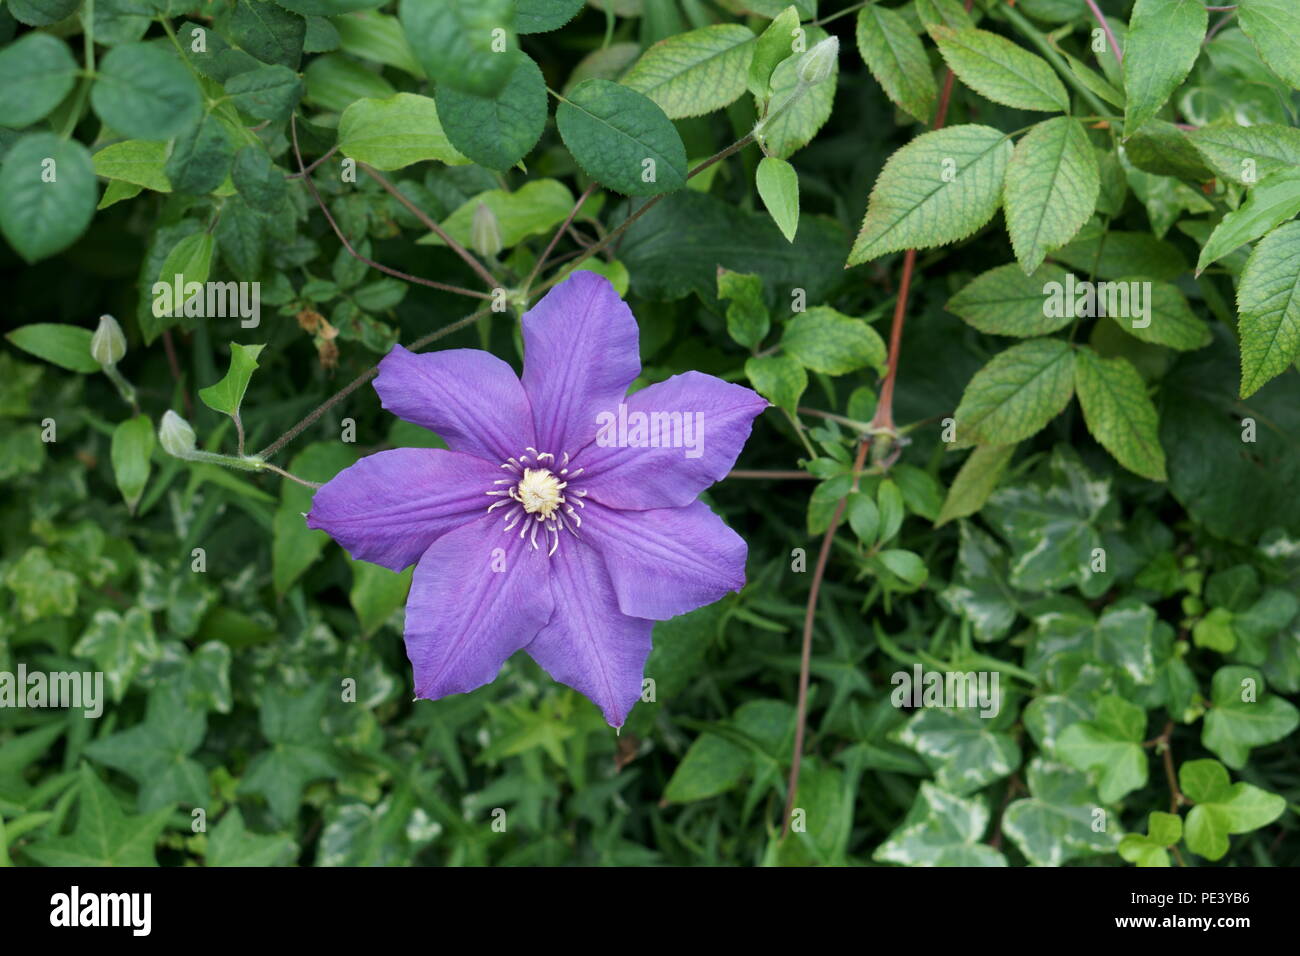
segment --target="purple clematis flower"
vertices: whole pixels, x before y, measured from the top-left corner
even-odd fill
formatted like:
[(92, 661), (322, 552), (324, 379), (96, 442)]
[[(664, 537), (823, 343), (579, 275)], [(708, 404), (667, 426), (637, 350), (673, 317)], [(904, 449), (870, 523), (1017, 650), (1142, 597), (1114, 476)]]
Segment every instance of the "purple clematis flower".
[(620, 727), (640, 694), (653, 624), (715, 601), (744, 585), (747, 545), (699, 500), (698, 493), (728, 473), (767, 402), (752, 390), (692, 371), (626, 395), (640, 371), (638, 329), (633, 314), (605, 278), (581, 270), (556, 287), (522, 318), (525, 356), (522, 382), (503, 360), (481, 350), (457, 349), (416, 355), (397, 345), (383, 360), (374, 385), (386, 410), (440, 434), (451, 450), (410, 448), (382, 451), (357, 462), (316, 491), (307, 524), (330, 533), (353, 557), (397, 570), (416, 565), (406, 609), (405, 640), (418, 699), (468, 692), (492, 681), (507, 658), (522, 648), (552, 677), (591, 698), (611, 726)]

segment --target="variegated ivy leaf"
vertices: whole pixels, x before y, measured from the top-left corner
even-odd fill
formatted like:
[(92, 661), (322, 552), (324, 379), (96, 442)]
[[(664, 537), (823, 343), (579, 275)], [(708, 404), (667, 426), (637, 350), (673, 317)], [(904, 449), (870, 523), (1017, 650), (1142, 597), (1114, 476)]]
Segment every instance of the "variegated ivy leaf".
[[(917, 711), (895, 735), (898, 741), (916, 751), (934, 772), (936, 782), (946, 790), (961, 795), (974, 793), (993, 781), (1011, 774), (1020, 765), (1021, 755), (1019, 747), (1010, 735), (993, 729), (993, 721), (982, 715), (984, 701), (968, 700), (966, 709), (954, 710), (926, 707)], [(1000, 692), (990, 704), (991, 708), (1000, 708), (1002, 701)], [(966, 693), (974, 697), (974, 686), (968, 683)]]
[(1119, 842), (1117, 827), (1106, 826), (1108, 811), (1102, 807), (1084, 774), (1069, 767), (1048, 763), (1036, 757), (1027, 768), (1026, 779), (1031, 796), (1011, 802), (1003, 811), (1002, 832), (1017, 845), (1030, 863), (1037, 866), (1059, 866), (1071, 860), (1114, 852)]
[(990, 812), (986, 802), (978, 798), (966, 799), (952, 794), (928, 782), (923, 782), (904, 821), (873, 853), (873, 860), (912, 866), (1006, 866), (1006, 860), (1000, 852), (979, 842), (989, 824)]
[(1090, 772), (1097, 781), (1098, 795), (1103, 803), (1112, 803), (1146, 784), (1148, 773), (1148, 760), (1142, 745), (1147, 720), (1145, 712), (1141, 707), (1120, 697), (1111, 695), (1099, 699), (1095, 719), (1071, 726), (1061, 736), (1057, 749), (1063, 759), (1076, 768)]
[(975, 638), (982, 641), (992, 641), (1004, 636), (1012, 627), (1024, 597), (1008, 584), (1009, 563), (1007, 554), (997, 541), (970, 522), (962, 522), (960, 526), (960, 542), (958, 552), (958, 571), (953, 581), (939, 596), (940, 601), (947, 609), (971, 622)]

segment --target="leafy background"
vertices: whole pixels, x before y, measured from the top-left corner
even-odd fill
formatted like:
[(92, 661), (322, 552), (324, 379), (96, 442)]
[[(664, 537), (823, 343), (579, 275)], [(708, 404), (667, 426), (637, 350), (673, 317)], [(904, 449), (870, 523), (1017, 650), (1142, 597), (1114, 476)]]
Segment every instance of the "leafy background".
[[(1300, 683), (1300, 412), (1298, 279), (1300, 11), (1290, 0), (1251, 0), (1208, 14), (1199, 0), (919, 0), (846, 5), (738, 0), (404, 0), (9, 0), (0, 10), (0, 222), (9, 342), (0, 354), (0, 669), (103, 670), (110, 702), (99, 721), (49, 710), (0, 709), (0, 862), (55, 865), (512, 864), (1295, 865), (1300, 776), (1294, 744)], [(384, 414), (364, 376), (395, 342), (484, 347), (517, 364), (519, 308), (575, 266), (600, 270), (626, 294), (640, 322), (644, 384), (693, 368), (750, 384), (772, 400), (737, 468), (706, 500), (750, 542), (749, 584), (741, 594), (655, 627), (654, 695), (615, 736), (592, 705), (517, 655), (495, 683), (469, 695), (413, 704), (400, 636), (407, 576), (355, 562), (301, 521), (311, 490), (268, 473), (170, 457), (152, 438), (165, 409), (185, 416), (210, 454), (267, 448), (316, 407), (328, 406), (272, 458), (298, 477), (320, 482), (374, 449), (439, 441)], [(937, 670), (998, 670), (1006, 696), (999, 716), (892, 706), (890, 675), (918, 664)], [(1065, 276), (1153, 282), (1153, 323), (1145, 330), (1109, 318), (1047, 319), (1040, 291)], [(149, 286), (179, 271), (189, 280), (261, 281), (263, 322), (153, 316)], [(815, 606), (796, 828), (782, 835), (798, 704), (805, 611), (823, 545), (829, 558)], [(99, 314), (120, 319), (130, 347), (108, 376), (90, 353)], [(471, 311), (500, 287), (505, 309)]]

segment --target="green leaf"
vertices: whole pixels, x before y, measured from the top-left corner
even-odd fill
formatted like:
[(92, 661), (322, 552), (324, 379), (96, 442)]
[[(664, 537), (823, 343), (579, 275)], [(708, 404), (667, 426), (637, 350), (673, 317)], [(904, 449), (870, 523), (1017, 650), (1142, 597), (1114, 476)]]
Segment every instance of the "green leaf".
[(91, 342), (93, 334), (90, 330), (76, 326), (50, 323), (39, 323), (20, 327), (6, 335), (6, 339), (14, 346), (70, 371), (82, 373), (94, 373), (100, 371), (100, 364), (91, 356)]
[(0, 125), (19, 130), (43, 118), (53, 110), (74, 87), (79, 68), (64, 42), (46, 33), (34, 32), (24, 35), (0, 51)]
[[(339, 35), (340, 48), (345, 52), (360, 58), (395, 67), (417, 78), (424, 78), (424, 71), (416, 60), (398, 18), (374, 11), (369, 11), (350, 16), (340, 17), (332, 21)], [(366, 0), (365, 5), (373, 6), (370, 0)]]
[(326, 54), (312, 59), (303, 74), (306, 84), (304, 101), (329, 111), (341, 113), (358, 99), (389, 99), (398, 92), (384, 77), (357, 61), (339, 54)]
[(263, 735), (272, 746), (254, 757), (239, 786), (239, 793), (259, 794), (265, 797), (275, 817), (282, 822), (293, 821), (302, 797), (302, 792), (309, 781), (338, 775), (339, 767), (333, 752), (330, 738), (321, 725), (330, 688), (324, 684), (317, 684), (301, 695), (279, 688), (262, 696), (260, 724)]
[(287, 120), (304, 93), (303, 80), (291, 69), (282, 65), (266, 65), (240, 73), (226, 81), (225, 88), (235, 106), (242, 112), (257, 119), (279, 123)]
[[(178, 274), (183, 288), (190, 283), (205, 283), (211, 267), (214, 240), (210, 233), (200, 232), (187, 236), (179, 241), (165, 259), (157, 277), (158, 281), (173, 285)], [(173, 303), (173, 318), (181, 314), (183, 303)]]
[(584, 7), (584, 0), (516, 0), (516, 10), (514, 24), (516, 31), (521, 34), (532, 34), (553, 31), (563, 26), (575, 17)]
[(668, 803), (688, 803), (716, 796), (735, 787), (751, 765), (751, 758), (746, 751), (716, 734), (704, 733), (694, 740), (669, 780), (662, 799)]
[(1237, 304), (1240, 315), (1238, 326), (1241, 352), (1241, 398), (1249, 397), (1271, 379), (1285, 371), (1300, 354), (1300, 222), (1291, 222), (1280, 227), (1259, 242), (1250, 255), (1238, 285)]
[(719, 267), (717, 282), (718, 299), (729, 300), (726, 313), (727, 331), (731, 338), (739, 344), (752, 350), (764, 339), (770, 328), (770, 317), (762, 296), (762, 279), (756, 275), (737, 273)]
[(800, 210), (798, 177), (794, 168), (787, 161), (771, 156), (765, 156), (760, 160), (755, 177), (756, 188), (765, 207), (788, 241), (793, 242), (797, 232)]
[(1279, 171), (1300, 165), (1300, 129), (1272, 124), (1262, 124), (1255, 126), (1208, 126), (1186, 132), (1188, 137), (1216, 175), (1239, 185), (1251, 185)]
[(275, 64), (298, 70), (306, 34), (306, 20), (270, 0), (238, 0), (229, 21), (230, 36), (241, 48), (264, 63)]
[(1098, 782), (1098, 792), (1102, 803), (1114, 803), (1130, 792), (1144, 786), (1148, 776), (1148, 763), (1142, 744), (1146, 723), (1146, 715), (1142, 708), (1115, 695), (1108, 695), (1098, 700), (1095, 720), (1078, 723), (1066, 729), (1058, 741), (1057, 752), (1067, 763), (1081, 770), (1095, 772)]
[(206, 733), (206, 712), (188, 705), (184, 686), (175, 683), (161, 685), (150, 692), (144, 721), (131, 728), (94, 741), (87, 746), (86, 754), (95, 760), (126, 773), (139, 785), (138, 808), (142, 813), (179, 803), (194, 806), (205, 806), (209, 795), (207, 773), (201, 765), (190, 756), (201, 744)]
[(916, 11), (918, 18), (927, 29), (935, 25), (943, 25), (956, 29), (975, 27), (975, 22), (965, 8), (961, 0), (916, 0)]
[(38, 132), (24, 135), (10, 147), (0, 168), (0, 230), (13, 248), (29, 263), (44, 259), (66, 248), (80, 237), (92, 218), (97, 200), (95, 176), (91, 158), (85, 147), (75, 140), (63, 140), (53, 133)]
[(133, 514), (147, 482), (151, 467), (151, 457), (155, 442), (152, 422), (147, 415), (139, 415), (119, 423), (114, 430), (111, 445), (111, 462), (116, 482), (127, 504), (129, 511)]
[(798, 10), (792, 4), (781, 11), (757, 38), (747, 73), (747, 85), (750, 92), (761, 102), (766, 102), (769, 93), (773, 73), (779, 64), (794, 54), (794, 39), (799, 28), (800, 18)]
[(1009, 584), (1009, 562), (1004, 549), (990, 536), (976, 527), (972, 522), (962, 522), (960, 526), (960, 540), (958, 552), (958, 570), (950, 584), (938, 596), (944, 608), (970, 622), (976, 639), (980, 641), (992, 641), (1003, 637), (1013, 625), (1021, 609), (1022, 599)]
[(1143, 324), (1133, 321), (1121, 321), (1116, 317), (1116, 325), (1130, 335), (1142, 341), (1165, 346), (1182, 351), (1197, 350), (1209, 344), (1212, 338), (1211, 330), (1205, 321), (1195, 314), (1179, 289), (1170, 283), (1151, 281), (1135, 276), (1120, 278), (1119, 283), (1144, 283), (1147, 287), (1146, 315)]
[(874, 852), (872, 858), (878, 862), (917, 866), (1002, 867), (1008, 865), (1001, 853), (979, 841), (989, 823), (990, 815), (987, 803), (977, 798), (969, 800), (949, 793), (927, 781), (922, 782), (912, 805), (903, 821)]
[(1049, 315), (1046, 306), (1049, 284), (1056, 283), (1063, 288), (1067, 280), (1066, 270), (1045, 263), (1027, 275), (1016, 263), (997, 267), (977, 277), (961, 289), (947, 304), (947, 308), (977, 330), (988, 333), (1021, 337), (1040, 336), (1057, 330), (1072, 322), (1067, 310), (1057, 310), (1057, 315)]
[(1109, 230), (1090, 224), (1084, 228), (1074, 240), (1054, 253), (1052, 258), (1080, 272), (1094, 274), (1099, 279), (1116, 279), (1126, 276), (1139, 275), (1153, 279), (1171, 281), (1181, 276), (1187, 269), (1187, 263), (1177, 246), (1146, 233)]
[(242, 402), (253, 371), (258, 367), (257, 358), (266, 345), (243, 345), (231, 342), (231, 358), (228, 372), (224, 378), (215, 384), (198, 390), (198, 395), (205, 405), (214, 410), (226, 414), (238, 420)]
[(862, 320), (843, 315), (829, 306), (816, 306), (792, 317), (786, 324), (781, 343), (784, 353), (811, 370), (832, 375), (841, 375), (868, 366), (883, 374), (886, 360), (886, 346), (877, 332)]
[(494, 96), (505, 86), (516, 64), (507, 52), (518, 48), (512, 25), (515, 19), (515, 4), (509, 0), (400, 0), (399, 17), (411, 48), (427, 74), (438, 87), (450, 86), (465, 92), (481, 96)]
[(660, 107), (670, 119), (704, 115), (727, 106), (745, 92), (750, 61), (755, 47), (755, 35), (748, 27), (738, 24), (716, 24), (667, 37), (651, 46), (622, 78), (621, 83), (645, 95)]
[(978, 512), (996, 487), (1016, 448), (1015, 444), (1002, 445), (982, 445), (977, 447), (965, 461), (955, 478), (945, 498), (939, 515), (935, 523), (937, 527), (957, 518), (967, 517)]
[(202, 115), (195, 125), (178, 136), (165, 166), (166, 178), (176, 191), (202, 195), (214, 191), (226, 180), (235, 153), (221, 122), (211, 113)]
[(1269, 68), (1294, 89), (1300, 89), (1300, 9), (1288, 0), (1241, 0), (1238, 5), (1238, 16), (1243, 30), (1250, 39)]
[(494, 96), (481, 96), (446, 86), (437, 90), (436, 96), (446, 135), (453, 147), (478, 164), (494, 170), (505, 171), (520, 161), (537, 143), (546, 125), (547, 101), (545, 81), (537, 64), (523, 52), (516, 52), (514, 66), (504, 86)]
[(945, 60), (959, 79), (976, 92), (997, 103), (1020, 109), (1052, 112), (1069, 110), (1069, 98), (1067, 92), (1048, 63), (1040, 57), (1025, 50), (1011, 41), (991, 32), (973, 28), (955, 29), (944, 26), (936, 26), (929, 30)]
[[(331, 539), (324, 531), (307, 528), (304, 515), (310, 511), (313, 491), (309, 488), (286, 481), (281, 484), (280, 503), (272, 520), (272, 582), (277, 595), (284, 595), (293, 583), (318, 559)], [(292, 459), (288, 468), (291, 473), (311, 481), (326, 482), (355, 461), (357, 454), (354, 446), (336, 441), (311, 444)]]
[(560, 135), (576, 161), (588, 174), (610, 188), (629, 196), (645, 196), (674, 191), (686, 184), (686, 151), (673, 124), (654, 102), (638, 92), (606, 80), (588, 79), (575, 87), (557, 109), (556, 117)]
[(93, 155), (93, 165), (96, 175), (137, 185), (163, 193), (171, 192), (172, 186), (164, 171), (168, 151), (166, 142), (146, 140), (128, 140), (105, 147)]
[(929, 248), (965, 239), (990, 220), (1000, 204), (1005, 174), (1012, 151), (1010, 140), (994, 128), (976, 125), (960, 125), (921, 135), (889, 157), (872, 191), (864, 220), (848, 259), (849, 266), (863, 263), (890, 252), (911, 248)]
[[(989, 729), (989, 721), (980, 716), (980, 709), (953, 710), (927, 707), (915, 712), (897, 734), (898, 740), (918, 753), (935, 774), (935, 783), (952, 793), (963, 796), (976, 792), (991, 782), (1014, 772), (1021, 762), (1020, 749), (1010, 735)], [(994, 700), (993, 707), (1000, 706), (1001, 700)]]
[(1127, 834), (1118, 846), (1119, 856), (1142, 867), (1167, 867), (1171, 864), (1166, 850), (1181, 840), (1183, 831), (1182, 821), (1179, 815), (1154, 811), (1149, 814), (1148, 835)]
[(235, 155), (231, 172), (231, 178), (237, 190), (248, 204), (255, 209), (272, 210), (279, 208), (287, 194), (284, 171), (275, 164), (262, 146), (249, 145), (240, 149)]
[(22, 557), (8, 567), (4, 576), (4, 583), (14, 594), (17, 610), (22, 621), (29, 622), (50, 617), (67, 617), (75, 613), (78, 602), (78, 579), (70, 572), (54, 566), (44, 548), (31, 546), (23, 553)]
[(1213, 861), (1223, 858), (1229, 847), (1228, 835), (1250, 832), (1265, 826), (1280, 817), (1286, 808), (1286, 800), (1281, 796), (1265, 791), (1245, 782), (1231, 783), (1227, 770), (1218, 761), (1203, 759), (1182, 763), (1178, 773), (1180, 790), (1196, 804), (1188, 814), (1184, 828), (1187, 847), (1199, 855)]
[(1032, 866), (1059, 866), (1072, 860), (1114, 852), (1119, 841), (1118, 836), (1108, 829), (1096, 829), (1097, 799), (1083, 774), (1072, 769), (1035, 758), (1026, 771), (1030, 797), (1013, 801), (1003, 810), (1002, 832), (1018, 846)]
[(123, 813), (115, 797), (87, 764), (82, 763), (78, 786), (78, 812), (76, 829), (71, 835), (50, 837), (24, 848), (24, 852), (45, 866), (72, 867), (157, 867), (154, 847), (175, 808), (166, 806), (138, 816), (128, 816)]
[(9, 0), (8, 7), (10, 12), (17, 21), (31, 26), (50, 26), (74, 14), (83, 0)]
[(99, 64), (89, 99), (96, 113), (105, 124), (129, 138), (152, 140), (170, 139), (196, 123), (202, 111), (202, 97), (193, 76), (174, 54), (159, 46), (147, 43), (127, 43), (112, 48)]
[(938, 92), (929, 61), (921, 42), (902, 15), (892, 9), (871, 4), (859, 11), (856, 24), (857, 46), (864, 61), (891, 101), (922, 123), (927, 123), (933, 113)]
[(1034, 273), (1048, 253), (1070, 241), (1093, 215), (1100, 186), (1100, 176), (1094, 151), (1081, 122), (1071, 117), (1061, 116), (1039, 123), (1024, 136), (1015, 148), (1006, 172), (1003, 200), (1007, 227), (1017, 259), (1026, 273)]
[[(831, 75), (820, 83), (809, 87), (801, 82), (798, 74), (803, 55), (785, 58), (775, 67), (770, 80), (770, 97), (766, 99), (766, 112), (763, 112), (764, 97), (756, 97), (757, 107), (764, 118), (761, 129), (756, 132), (765, 148), (765, 154), (785, 159), (808, 144), (830, 117), (837, 87), (839, 70), (838, 59), (834, 64)], [(827, 37), (826, 31), (810, 24), (804, 28), (808, 50)]]
[(409, 93), (400, 93), (386, 99), (358, 99), (345, 109), (339, 121), (338, 146), (344, 155), (386, 171), (401, 168), (425, 160), (436, 160), (453, 165), (469, 161), (451, 145), (441, 125), (434, 99)]
[(104, 674), (115, 701), (120, 701), (137, 674), (160, 654), (150, 615), (138, 607), (131, 607), (123, 616), (106, 609), (96, 611), (83, 634), (72, 649), (76, 656), (93, 661)]
[(1208, 14), (1202, 0), (1135, 0), (1124, 49), (1125, 132), (1130, 135), (1155, 115), (1187, 76), (1199, 55), (1208, 24)]
[(361, 624), (362, 636), (370, 636), (399, 608), (405, 604), (411, 581), (413, 568), (398, 573), (377, 565), (361, 561), (352, 561), (353, 583), (349, 595), (352, 606)]
[(1235, 210), (1229, 211), (1218, 224), (1204, 245), (1196, 266), (1197, 276), (1208, 266), (1234, 250), (1265, 235), (1300, 212), (1300, 169), (1288, 169), (1271, 175), (1251, 188), (1245, 202)]
[(1164, 452), (1159, 442), (1157, 411), (1138, 372), (1128, 360), (1121, 357), (1103, 359), (1090, 348), (1082, 347), (1075, 352), (1075, 385), (1089, 431), (1124, 467), (1137, 474), (1155, 481), (1167, 480)]
[(1264, 679), (1258, 670), (1249, 667), (1227, 666), (1216, 671), (1212, 680), (1211, 698), (1212, 704), (1204, 719), (1202, 744), (1231, 768), (1239, 770), (1245, 768), (1251, 749), (1286, 739), (1300, 724), (1300, 711), (1284, 699), (1265, 692)]
[(919, 589), (925, 582), (929, 573), (924, 561), (920, 555), (905, 549), (887, 549), (878, 552), (872, 562), (873, 570), (878, 571), (882, 568), (904, 585), (909, 590)]
[[(555, 179), (534, 179), (514, 192), (498, 189), (477, 194), (465, 202), (441, 223), (442, 229), (452, 238), (466, 246), (470, 245), (473, 216), (480, 204), (486, 206), (496, 217), (503, 248), (509, 249), (531, 236), (546, 234), (566, 219), (574, 204), (574, 198), (567, 186)], [(442, 239), (431, 233), (419, 240), (419, 244), (442, 245)]]
[(802, 365), (792, 358), (778, 355), (747, 359), (745, 366), (745, 373), (755, 390), (774, 404), (794, 414), (800, 398), (807, 387), (807, 375)]
[(208, 844), (204, 862), (210, 867), (266, 867), (284, 865), (290, 862), (297, 853), (297, 846), (291, 838), (284, 834), (262, 835), (247, 831), (241, 812), (237, 806), (232, 806), (208, 835)]
[(1016, 344), (997, 355), (971, 378), (954, 415), (957, 443), (1005, 445), (1021, 441), (1037, 433), (1062, 411), (1069, 402), (1075, 387), (1075, 364), (1070, 345), (1058, 339), (1038, 338)]

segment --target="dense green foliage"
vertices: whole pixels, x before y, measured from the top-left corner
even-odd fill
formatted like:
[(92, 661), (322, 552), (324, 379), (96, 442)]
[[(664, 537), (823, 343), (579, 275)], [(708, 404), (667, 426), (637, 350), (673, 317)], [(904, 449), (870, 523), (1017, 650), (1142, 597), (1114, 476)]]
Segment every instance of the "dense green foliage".
[[(738, 0), (9, 0), (0, 10), (0, 215), (7, 321), (0, 371), (0, 671), (102, 671), (105, 712), (0, 707), (0, 864), (510, 864), (1297, 865), (1300, 764), (1295, 748), (1300, 680), (1300, 188), (1300, 3), (1251, 0), (1208, 14), (1202, 0), (888, 0), (864, 4)], [(279, 449), (254, 457), (398, 344), (486, 348), (519, 367), (519, 312), (576, 265), (608, 276), (639, 319), (644, 385), (693, 368), (749, 385), (770, 399), (737, 468), (704, 498), (749, 544), (748, 586), (738, 595), (656, 626), (648, 694), (616, 737), (592, 704), (516, 654), (496, 682), (471, 694), (414, 703), (401, 634), (409, 577), (356, 561), (302, 521), (313, 492), (270, 469), (320, 483), (372, 450), (441, 442), (385, 413), (365, 380)], [(998, 675), (997, 707), (896, 706), (895, 677), (915, 670)], [(153, 284), (259, 281), (262, 316), (158, 314)], [(822, 538), (840, 518), (815, 609), (805, 746), (792, 819), (783, 821), (795, 731), (801, 632)], [(907, 294), (899, 353), (887, 347), (901, 285)]]

